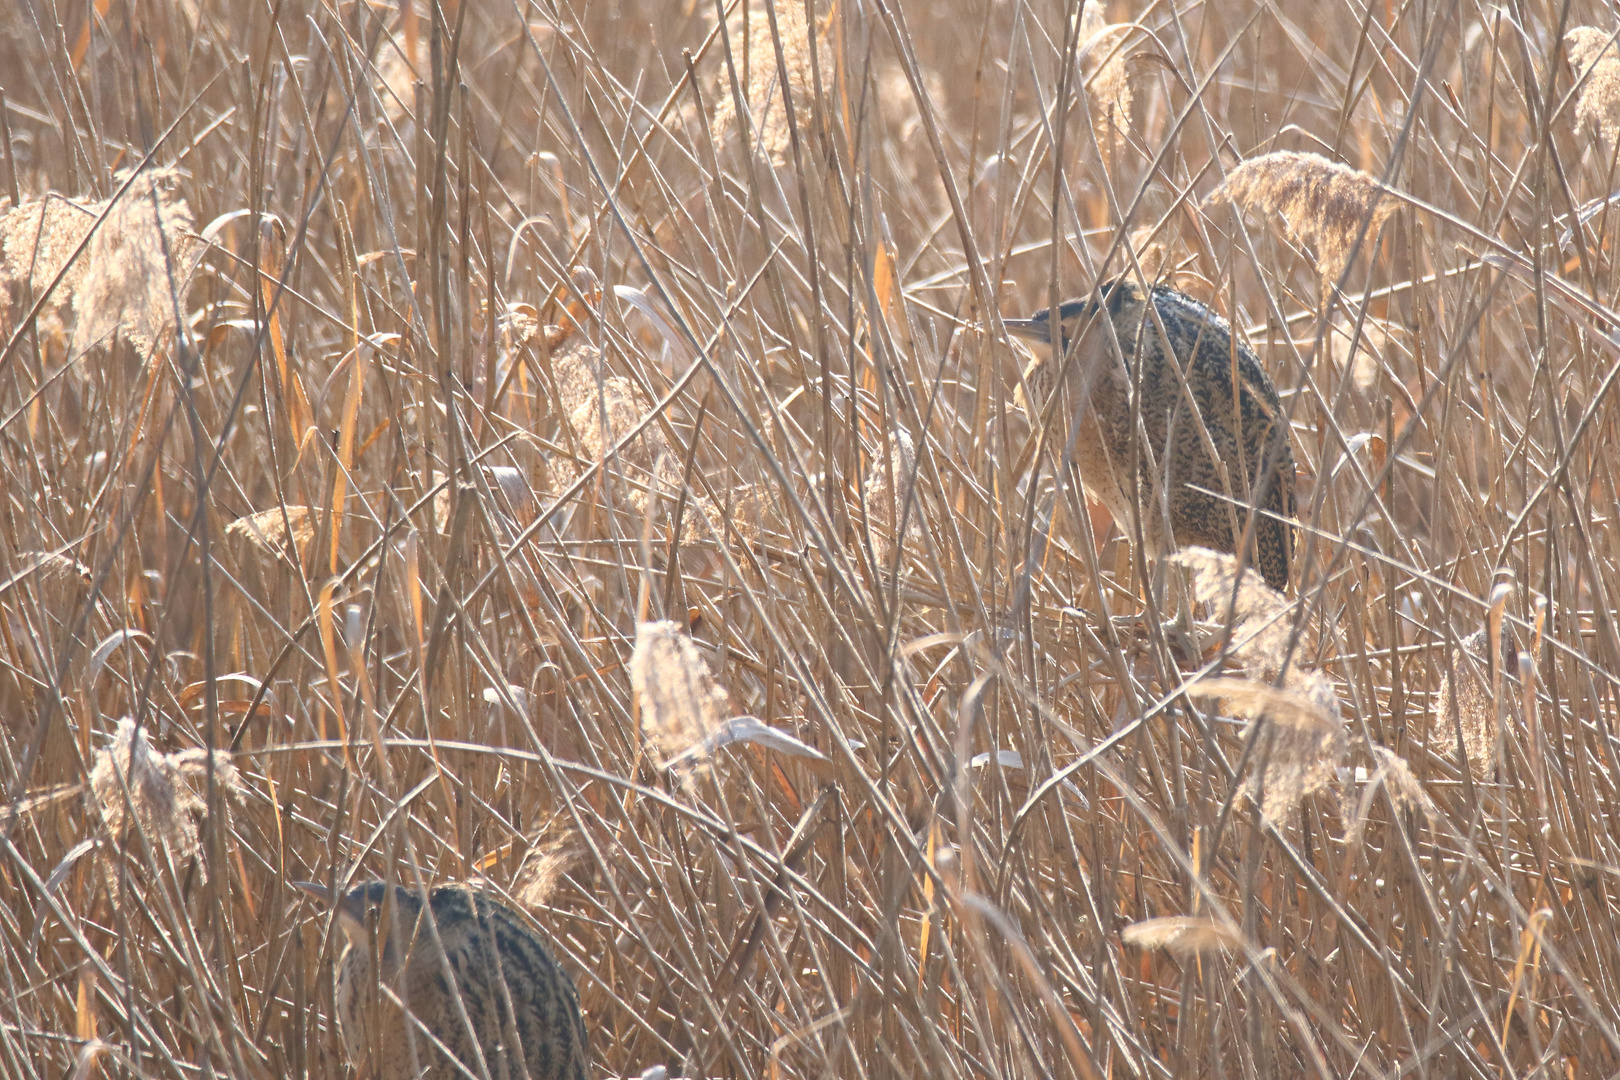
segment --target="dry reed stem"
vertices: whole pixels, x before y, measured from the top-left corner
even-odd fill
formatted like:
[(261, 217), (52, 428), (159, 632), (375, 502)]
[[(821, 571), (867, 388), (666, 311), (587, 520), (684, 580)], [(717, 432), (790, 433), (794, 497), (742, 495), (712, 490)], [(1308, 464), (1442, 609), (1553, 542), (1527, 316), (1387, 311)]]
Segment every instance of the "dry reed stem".
[[(732, 89), (712, 3), (406, 4), (400, 36), (420, 63), (405, 122), (367, 98), (348, 111), (356, 51), (384, 67), (399, 5), (299, 5), (281, 43), (272, 4), (146, 4), (134, 38), (67, 4), (63, 34), (0, 2), (0, 69), (11, 136), (0, 185), (90, 201), (168, 124), (154, 160), (186, 162), (178, 187), (214, 246), (180, 313), (205, 348), (136, 380), (122, 344), (64, 370), (77, 277), (6, 357), (0, 399), (0, 771), (23, 796), (0, 860), (1, 1074), (23, 1080), (102, 1073), (341, 1079), (327, 940), (287, 899), (286, 882), (359, 872), (428, 884), (480, 875), (524, 900), (582, 992), (597, 1075), (858, 1076), (1059, 1076), (1075, 1028), (1112, 1076), (1611, 1075), (1620, 1065), (1609, 973), (1616, 970), (1612, 617), (1620, 576), (1612, 430), (1612, 180), (1587, 128), (1548, 132), (1541, 106), (1547, 15), (1460, 8), (1450, 27), (1294, 1), (1149, 13), (1177, 70), (1201, 74), (1197, 98), (1135, 92), (1133, 138), (1158, 164), (1114, 189), (1040, 161), (1065, 35), (1006, 4), (821, 4), (838, 57), (821, 71), (837, 139), (804, 96), (793, 182), (713, 149), (706, 121)], [(1093, 232), (1117, 208), (1153, 224), (1191, 290), (1242, 320), (1277, 378), (1315, 494), (1301, 537), (1299, 612), (1229, 574), (1208, 588), (1197, 639), (1222, 641), (1230, 585), (1244, 595), (1231, 666), (1269, 686), (1296, 622), (1308, 627), (1288, 666), (1331, 663), (1352, 797), (1371, 802), (1347, 851), (1321, 794), (1281, 821), (1232, 811), (1288, 735), (1321, 725), (1267, 719), (1239, 778), (1242, 721), (1183, 727), (1153, 709), (1189, 677), (1152, 634), (1120, 632), (1148, 599), (1114, 534), (1085, 552), (1054, 528), (1017, 464), (1025, 444), (1014, 353), (961, 324), (1086, 288), (1120, 226)], [(1390, 160), (1414, 200), (1450, 210), (1383, 237), (1389, 281), (1344, 306), (1392, 331), (1373, 383), (1315, 353), (1314, 260), (1252, 258), (1249, 246), (1186, 210), (1187, 193), (1212, 187), (1209, 130), (1232, 146), (1331, 145), (1351, 164)], [(196, 694), (211, 664), (219, 683), (274, 693), (274, 709), (220, 699), (253, 798), (237, 809), (206, 882), (154, 842), (118, 855), (125, 902), (107, 918), (100, 811), (74, 805), (107, 718), (143, 711), (180, 744), (200, 743)], [(545, 492), (612, 434), (576, 413), (619, 373), (656, 400), (670, 374), (625, 349), (611, 304), (571, 326), (546, 291), (580, 264), (670, 300), (710, 349), (706, 370), (622, 456), (516, 544), (490, 544), (484, 509), (463, 514), (462, 545), (409, 516), (430, 478), (453, 474), (519, 517), (524, 476)], [(1425, 746), (1445, 635), (1503, 562), (1548, 596), (1525, 737), (1496, 784), (1465, 783)], [(695, 745), (716, 748), (710, 776), (651, 768), (627, 661), (638, 623), (656, 608), (689, 627), (739, 713)], [(924, 545), (906, 544), (907, 579), (874, 611), (851, 495), (901, 425), (929, 464), (913, 481)], [(270, 561), (222, 526), (253, 510), (330, 505), (338, 466), (347, 471), (342, 543), (356, 561), (326, 590), (327, 561)], [(1241, 911), (1245, 953), (1120, 950), (1123, 926)], [(783, 96), (757, 0), (729, 4), (741, 94), (769, 130)], [(675, 557), (646, 530), (673, 531), (663, 454), (722, 506)], [(966, 839), (962, 864), (1015, 930), (1008, 936), (947, 903), (945, 843)], [(606, 352), (571, 410), (541, 359), (579, 336)], [(1483, 239), (1544, 254), (1536, 276), (1478, 263)], [(1361, 435), (1387, 437), (1382, 476), (1338, 463)], [(768, 506), (769, 535), (737, 541), (742, 494)], [(102, 583), (94, 603), (78, 569), (28, 566), (43, 552), (71, 553)], [(285, 281), (274, 335), (263, 326), (261, 269)], [(1550, 248), (1577, 207), (1587, 244)], [(499, 338), (492, 323), (509, 306), (535, 325)], [(291, 550), (279, 512), (259, 532)], [(650, 403), (614, 383), (640, 423)], [(1031, 531), (1049, 538), (1026, 578)], [(862, 310), (875, 285), (889, 318)]]
[(1398, 202), (1386, 193), (1376, 178), (1315, 153), (1276, 151), (1240, 162), (1205, 200), (1207, 204), (1223, 198), (1243, 210), (1282, 217), (1285, 233), (1296, 242), (1315, 247), (1318, 273), (1325, 287), (1330, 287), (1342, 274), (1365, 221), (1366, 231), (1363, 250), (1369, 248), (1385, 220), (1398, 208)]

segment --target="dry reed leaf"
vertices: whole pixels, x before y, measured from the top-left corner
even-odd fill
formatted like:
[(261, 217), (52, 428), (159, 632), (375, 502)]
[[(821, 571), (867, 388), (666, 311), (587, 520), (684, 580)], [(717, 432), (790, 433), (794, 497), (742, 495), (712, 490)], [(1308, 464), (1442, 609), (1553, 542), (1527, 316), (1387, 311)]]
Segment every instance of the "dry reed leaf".
[(717, 685), (692, 639), (672, 621), (638, 623), (636, 641), (630, 663), (631, 684), (640, 701), (642, 731), (668, 763), (701, 744), (724, 723), (728, 709), (727, 693)]
[[(732, 61), (750, 118), (750, 145), (778, 168), (791, 164), (792, 143), (767, 5), (773, 3), (788, 87), (801, 132), (806, 130), (814, 103), (814, 81), (810, 54), (812, 33), (802, 0), (753, 0), (745, 6), (747, 16), (730, 19), (727, 28)], [(723, 58), (716, 87), (713, 127), (717, 142), (738, 136), (737, 97)], [(824, 71), (830, 70), (830, 59), (819, 31), (814, 36)]]
[(1455, 761), (1458, 753), (1458, 729), (1469, 768), (1476, 780), (1488, 780), (1496, 767), (1499, 730), (1498, 717), (1489, 682), (1490, 663), (1487, 633), (1483, 628), (1462, 639), (1454, 662), (1444, 671), (1435, 702), (1435, 712), (1430, 728), (1429, 749), (1440, 757)]
[[(209, 751), (198, 748), (167, 755), (151, 747), (145, 726), (139, 728), (127, 717), (118, 720), (112, 745), (96, 754), (90, 780), (91, 799), (113, 841), (112, 851), (131, 850), (126, 837), (128, 826), (135, 823), (150, 843), (167, 850), (176, 865), (196, 856), (200, 851), (198, 821), (208, 809), (192, 786), (204, 782), (210, 765)], [(215, 780), (226, 794), (239, 801), (246, 789), (228, 753), (217, 751), (211, 756)], [(114, 904), (122, 902), (115, 874), (106, 874)]]
[(1326, 288), (1342, 275), (1363, 222), (1367, 221), (1365, 247), (1372, 243), (1384, 221), (1399, 205), (1372, 176), (1314, 153), (1277, 151), (1240, 162), (1205, 200), (1206, 204), (1224, 198), (1239, 208), (1282, 217), (1286, 234), (1297, 243), (1310, 245), (1316, 249), (1318, 271)]
[[(253, 546), (275, 557), (286, 556), (298, 561), (314, 536), (319, 512), (311, 506), (291, 505), (285, 507), (276, 507), (239, 518), (226, 527), (227, 535), (246, 539)], [(291, 550), (287, 549), (289, 537), (291, 541)]]
[(824, 754), (784, 730), (767, 725), (754, 716), (738, 716), (722, 723), (702, 740), (666, 762), (667, 766), (674, 767), (713, 756), (715, 751), (738, 742), (745, 742), (791, 757), (803, 759), (815, 771), (832, 780), (827, 768), (832, 763)]
[(1293, 671), (1283, 687), (1243, 679), (1219, 678), (1201, 680), (1188, 692), (1194, 696), (1220, 699), (1230, 714), (1257, 722), (1264, 720), (1272, 722), (1256, 752), (1256, 762), (1265, 761), (1265, 770), (1252, 776), (1247, 785), (1251, 799), (1258, 793), (1262, 812), (1268, 820), (1281, 821), (1291, 814), (1303, 799), (1328, 789), (1347, 748), (1347, 738), (1338, 714), (1338, 702), (1329, 679), (1318, 672)]
[(1568, 59), (1577, 79), (1584, 77), (1576, 102), (1576, 117), (1579, 124), (1598, 130), (1611, 148), (1620, 134), (1620, 47), (1610, 32), (1591, 26), (1580, 26), (1567, 31), (1564, 39)]
[(1208, 918), (1184, 916), (1168, 916), (1143, 920), (1124, 927), (1121, 932), (1122, 939), (1127, 944), (1146, 949), (1164, 950), (1183, 960), (1216, 952), (1241, 951), (1245, 946), (1240, 933)]
[[(83, 256), (89, 267), (72, 293), (76, 322), (72, 341), (75, 350), (87, 348), (117, 334), (122, 336), (144, 355), (150, 353), (174, 326), (178, 308), (183, 315), (187, 288), (201, 252), (190, 207), (177, 193), (179, 174), (174, 170), (155, 170), (140, 176), (114, 205)], [(104, 204), (90, 207), (98, 215), (106, 208)]]

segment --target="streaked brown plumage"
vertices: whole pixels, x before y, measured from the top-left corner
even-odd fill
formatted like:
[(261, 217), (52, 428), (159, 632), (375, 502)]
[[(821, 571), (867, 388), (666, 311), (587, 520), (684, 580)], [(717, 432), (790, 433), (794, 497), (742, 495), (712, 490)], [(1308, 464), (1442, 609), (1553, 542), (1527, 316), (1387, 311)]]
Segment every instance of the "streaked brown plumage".
[[(484, 892), (456, 884), (433, 888), (424, 907), (419, 892), (373, 880), (352, 889), (337, 902), (338, 921), (347, 939), (337, 975), (336, 1006), (345, 1053), (360, 1077), (370, 1080), (446, 1080), (467, 1075), (445, 1056), (447, 1051), (472, 1075), (497, 1080), (587, 1080), (588, 1042), (573, 983), (519, 914)], [(330, 903), (329, 889), (297, 882), (304, 890)], [(379, 987), (396, 994), (410, 1016)]]
[[(1139, 286), (1120, 278), (1102, 285), (1103, 307), (1123, 354), (1123, 366), (1094, 300), (1070, 300), (1058, 308), (1063, 333), (1054, 349), (1048, 309), (1026, 319), (1003, 321), (1010, 333), (1047, 347), (1024, 375), (1035, 398), (1033, 414), (1043, 412), (1067, 353), (1066, 398), (1051, 415), (1067, 414), (1079, 426), (1073, 453), (1084, 486), (1128, 529), (1133, 513), (1139, 511), (1148, 555), (1154, 558), (1178, 546), (1200, 545), (1233, 554), (1246, 523), (1248, 501), (1268, 456), (1275, 469), (1261, 496), (1262, 515), (1256, 523), (1252, 561), (1270, 586), (1283, 591), (1289, 582), (1293, 543), (1291, 520), (1295, 512), (1295, 469), (1276, 390), (1253, 352), (1233, 337), (1226, 321), (1203, 305), (1168, 286), (1151, 288), (1155, 321)], [(1128, 469), (1133, 440), (1131, 398), (1133, 366), (1140, 364), (1141, 415), (1147, 445), (1138, 444), (1138, 481), (1134, 498)], [(1181, 370), (1208, 437), (1206, 444), (1171, 362)], [(1061, 452), (1070, 430), (1064, 425), (1051, 443)], [(1159, 494), (1168, 490), (1169, 541)], [(1228, 492), (1216, 460), (1223, 464), (1233, 489)]]

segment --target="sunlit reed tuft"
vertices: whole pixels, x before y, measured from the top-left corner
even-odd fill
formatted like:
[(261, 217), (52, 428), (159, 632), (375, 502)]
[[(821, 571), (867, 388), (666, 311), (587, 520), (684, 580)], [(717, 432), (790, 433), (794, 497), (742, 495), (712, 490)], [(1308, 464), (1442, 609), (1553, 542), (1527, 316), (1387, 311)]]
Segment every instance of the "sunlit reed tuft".
[(1296, 242), (1315, 247), (1318, 272), (1325, 287), (1333, 285), (1344, 271), (1365, 222), (1362, 251), (1369, 250), (1383, 223), (1399, 206), (1376, 179), (1367, 174), (1314, 153), (1276, 151), (1240, 162), (1205, 202), (1225, 200), (1244, 210), (1281, 217), (1285, 233)]

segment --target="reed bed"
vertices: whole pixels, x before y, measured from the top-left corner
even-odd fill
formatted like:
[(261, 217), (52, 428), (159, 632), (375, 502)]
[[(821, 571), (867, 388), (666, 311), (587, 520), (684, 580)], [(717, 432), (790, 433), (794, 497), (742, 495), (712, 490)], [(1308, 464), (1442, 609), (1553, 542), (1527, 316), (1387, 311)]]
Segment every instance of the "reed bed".
[[(20, 1), (0, 13), (0, 778), (0, 1074), (10, 1077), (342, 1077), (332, 971), (343, 938), (290, 882), (477, 880), (528, 912), (580, 986), (597, 1074), (753, 1077), (1592, 1077), (1620, 1071), (1620, 624), (1620, 494), (1613, 384), (1620, 373), (1615, 12), (1595, 3), (1517, 5), (848, 0), (528, 0), (522, 3), (185, 0)], [(1144, 565), (1025, 415), (1022, 355), (998, 326), (1120, 273), (1171, 282), (1229, 317), (1281, 389), (1300, 470), (1299, 542), (1288, 596), (1212, 553)]]

